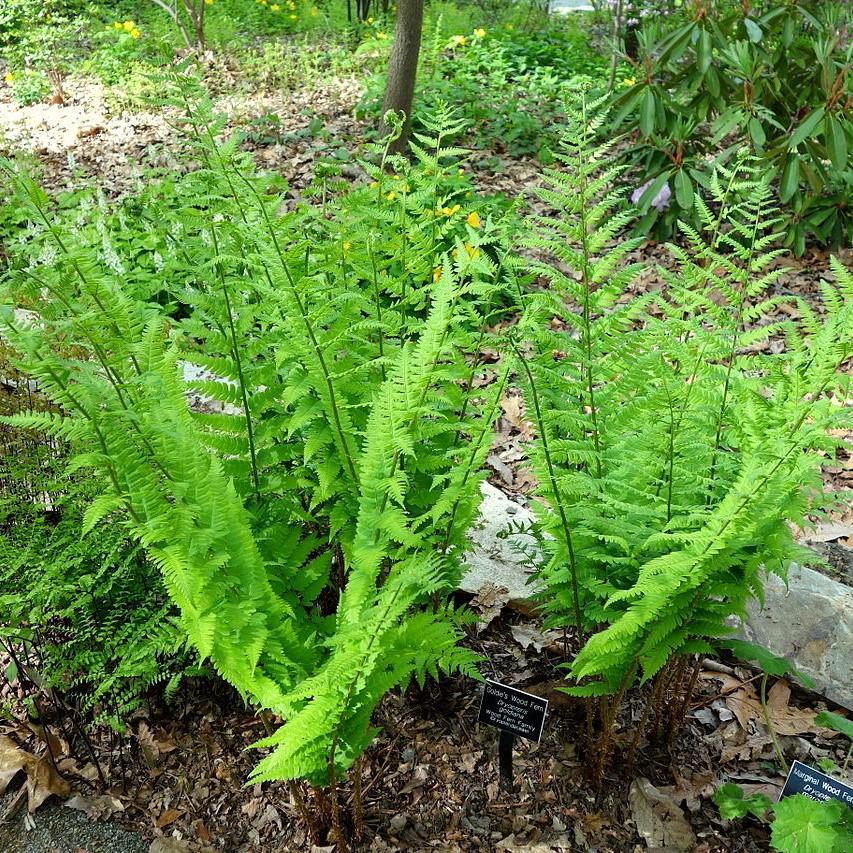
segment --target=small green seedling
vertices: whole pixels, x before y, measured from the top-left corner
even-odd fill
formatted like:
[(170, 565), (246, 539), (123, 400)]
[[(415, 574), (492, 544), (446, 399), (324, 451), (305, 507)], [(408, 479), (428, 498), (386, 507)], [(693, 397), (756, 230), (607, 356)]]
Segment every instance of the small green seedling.
[[(714, 793), (713, 798), (723, 819), (739, 819), (751, 815), (765, 823), (772, 814), (770, 843), (772, 849), (784, 853), (845, 853), (853, 848), (853, 809), (834, 799), (820, 802), (802, 794), (788, 796), (774, 804), (766, 795), (758, 793), (745, 796), (743, 789), (733, 783), (726, 783)], [(722, 644), (743, 660), (756, 662), (763, 671), (760, 694), (764, 718), (781, 765), (787, 766), (770, 719), (766, 702), (766, 687), (768, 676), (782, 677), (790, 672), (808, 686), (813, 686), (811, 681), (782, 658), (753, 643), (737, 640), (729, 640)], [(833, 712), (823, 711), (815, 716), (816, 725), (838, 731), (852, 741), (840, 774), (846, 774), (853, 750), (853, 722)], [(821, 766), (827, 771), (838, 770), (830, 760), (831, 768)]]

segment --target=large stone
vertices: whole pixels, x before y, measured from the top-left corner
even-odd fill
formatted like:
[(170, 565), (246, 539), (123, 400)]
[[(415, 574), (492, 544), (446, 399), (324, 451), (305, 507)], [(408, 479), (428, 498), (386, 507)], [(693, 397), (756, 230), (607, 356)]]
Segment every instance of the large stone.
[(460, 585), (461, 590), (475, 594), (488, 584), (507, 588), (510, 600), (518, 601), (529, 598), (539, 587), (530, 581), (530, 576), (543, 557), (535, 539), (528, 531), (534, 519), (533, 513), (490, 484), (484, 482), (481, 487), (483, 495), (479, 521), (468, 533), (471, 546), (464, 559), (467, 569)]
[(791, 565), (788, 575), (788, 587), (774, 574), (765, 583), (765, 605), (762, 609), (757, 601), (749, 604), (746, 622), (739, 626), (739, 634), (745, 639), (763, 646), (775, 654), (783, 657), (815, 682), (815, 689), (833, 702), (853, 710), (853, 589), (818, 572), (798, 565)]

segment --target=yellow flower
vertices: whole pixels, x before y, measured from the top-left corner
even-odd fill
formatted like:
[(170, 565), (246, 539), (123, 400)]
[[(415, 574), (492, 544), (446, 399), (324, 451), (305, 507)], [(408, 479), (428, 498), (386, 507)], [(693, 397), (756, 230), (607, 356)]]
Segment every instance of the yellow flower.
[(288, 15), (288, 18), (291, 20), (297, 20), (297, 15), (292, 13)]
[(377, 181), (373, 181), (369, 183), (371, 188), (375, 188), (379, 186), (379, 184)]
[(472, 246), (471, 244), (466, 242), (464, 245), (465, 250), (469, 258), (475, 258), (480, 254), (480, 249)]
[(366, 22), (368, 25), (372, 24), (374, 20), (373, 17), (368, 17)]
[(126, 20), (122, 25), (124, 30), (129, 33), (135, 28), (135, 23), (131, 20)]
[(477, 38), (483, 38), (486, 34), (486, 30), (482, 28), (477, 28), (473, 31), (473, 35)]
[(206, 6), (207, 5), (213, 5), (214, 1), (215, 0), (204, 0)]
[(378, 31), (374, 37), (378, 40), (384, 40), (388, 37), (386, 33), (382, 31)]
[(627, 77), (622, 81), (622, 85), (627, 88), (632, 86), (636, 84), (636, 79), (633, 77)]
[(123, 25), (121, 22), (115, 21), (112, 26), (116, 29), (118, 30), (122, 30), (123, 29)]
[(4, 79), (7, 84), (10, 84), (14, 82), (14, 76), (11, 72), (7, 72), (4, 76)]
[(434, 282), (437, 282), (440, 278), (442, 272), (441, 267), (438, 266), (433, 268), (432, 274)]
[(396, 198), (396, 193), (393, 191), (391, 191), (386, 194), (385, 198), (390, 201), (394, 200), (395, 196)]
[(511, 30), (515, 28), (514, 27), (512, 23), (508, 23), (504, 26), (507, 30)]
[(466, 218), (466, 223), (473, 228), (479, 228), (481, 224), (481, 220), (479, 214), (475, 211), (468, 214)]
[(131, 37), (134, 39), (138, 39), (140, 36), (140, 32), (137, 28), (133, 28), (130, 32)]
[(465, 46), (467, 42), (466, 36), (462, 35), (456, 35), (450, 38), (450, 45), (453, 47), (458, 47)]
[(271, 11), (276, 12), (280, 11), (280, 5), (276, 3), (272, 3), (269, 7)]
[(458, 170), (458, 174), (459, 176), (463, 176), (465, 173), (465, 169), (463, 168), (459, 168)]
[(344, 253), (348, 252), (352, 247), (352, 243), (346, 240), (343, 244), (343, 249)]

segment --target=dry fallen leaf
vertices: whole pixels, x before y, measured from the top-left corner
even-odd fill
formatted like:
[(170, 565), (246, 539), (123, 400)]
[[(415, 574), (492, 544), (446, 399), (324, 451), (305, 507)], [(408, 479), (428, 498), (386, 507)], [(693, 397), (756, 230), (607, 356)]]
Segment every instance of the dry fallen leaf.
[(162, 828), (173, 823), (182, 816), (185, 812), (179, 809), (169, 808), (162, 813), (157, 820), (156, 823), (157, 828)]
[(4, 793), (10, 782), (20, 771), (25, 770), (29, 756), (16, 745), (12, 740), (5, 736), (0, 736), (0, 796)]
[(505, 395), (500, 402), (506, 421), (515, 429), (519, 432), (523, 440), (531, 440), (534, 436), (535, 432), (532, 423), (528, 421), (524, 418), (523, 402), (519, 395)]
[(0, 735), (0, 794), (4, 791), (13, 778), (21, 771), (25, 771), (27, 779), (26, 784), (28, 800), (28, 811), (31, 815), (42, 803), (53, 794), (66, 799), (70, 793), (70, 785), (56, 771), (46, 756), (38, 757), (21, 749), (8, 737)]
[(682, 811), (673, 798), (654, 787), (648, 779), (641, 777), (632, 782), (629, 792), (629, 803), (637, 830), (649, 848), (666, 847), (681, 851), (692, 851), (696, 849), (697, 839)]
[(531, 625), (522, 624), (520, 625), (515, 625), (510, 628), (512, 635), (516, 642), (525, 650), (532, 646), (536, 652), (540, 652), (549, 642), (548, 638), (538, 631)]
[(115, 813), (124, 811), (124, 807), (120, 800), (107, 794), (92, 796), (84, 796), (77, 793), (66, 802), (64, 806), (84, 812), (90, 818), (98, 821), (103, 820)]
[(509, 601), (509, 590), (505, 587), (499, 586), (489, 583), (483, 586), (472, 600), (470, 604), (471, 609), (478, 613), (480, 618), (477, 628), (478, 632), (486, 628), (500, 613), (503, 608)]
[[(798, 735), (808, 732), (828, 734), (828, 730), (814, 724), (817, 711), (793, 707), (788, 704), (791, 691), (786, 680), (778, 679), (767, 693), (767, 713), (776, 733), (782, 735)], [(765, 726), (764, 714), (759, 697), (752, 685), (745, 684), (741, 688), (725, 698), (726, 704), (735, 715), (744, 730), (748, 732), (750, 720)]]

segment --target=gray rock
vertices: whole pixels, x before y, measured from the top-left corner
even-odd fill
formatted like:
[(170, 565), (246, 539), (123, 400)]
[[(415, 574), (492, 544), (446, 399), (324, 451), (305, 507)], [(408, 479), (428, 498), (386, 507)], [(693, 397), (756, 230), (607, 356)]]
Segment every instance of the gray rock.
[(475, 594), (488, 584), (507, 588), (510, 600), (521, 600), (529, 598), (540, 586), (529, 582), (536, 563), (541, 562), (542, 556), (534, 537), (524, 531), (528, 530), (534, 519), (533, 512), (514, 501), (489, 483), (483, 483), (481, 488), (483, 494), (479, 521), (469, 532), (470, 548), (464, 559), (467, 569), (460, 585), (461, 590)]
[(770, 576), (765, 585), (765, 605), (763, 610), (757, 602), (749, 604), (747, 621), (738, 628), (740, 637), (768, 648), (772, 653), (783, 657), (815, 682), (815, 689), (833, 702), (853, 710), (853, 589), (816, 571), (793, 564), (788, 572), (788, 587), (775, 575)]

